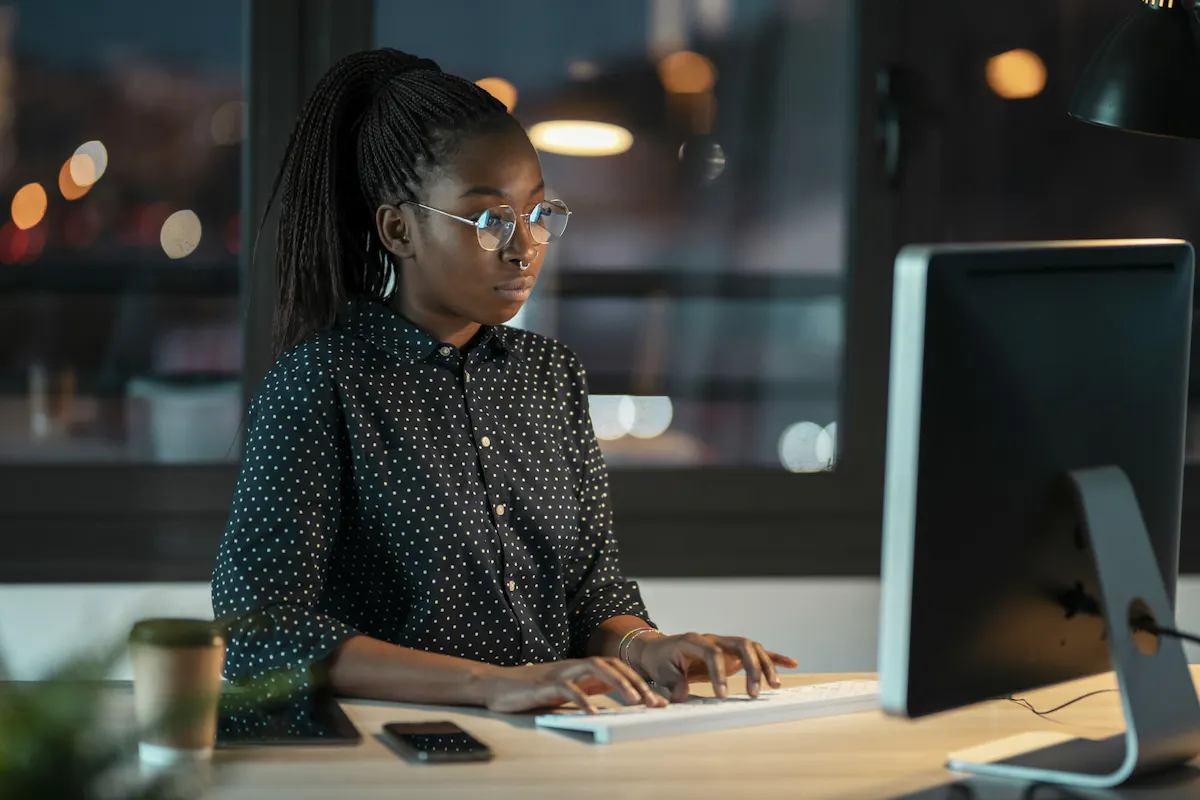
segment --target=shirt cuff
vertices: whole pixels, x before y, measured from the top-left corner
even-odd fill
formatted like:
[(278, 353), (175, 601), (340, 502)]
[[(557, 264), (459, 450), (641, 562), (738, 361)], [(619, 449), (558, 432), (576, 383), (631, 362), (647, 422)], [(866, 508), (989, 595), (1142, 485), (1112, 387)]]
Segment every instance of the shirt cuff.
[(568, 657), (582, 658), (587, 656), (587, 647), (592, 635), (599, 626), (608, 620), (623, 615), (636, 616), (646, 621), (649, 626), (657, 627), (650, 618), (641, 597), (638, 585), (634, 580), (590, 590), (589, 596), (574, 610), (569, 621), (570, 629), (570, 653)]

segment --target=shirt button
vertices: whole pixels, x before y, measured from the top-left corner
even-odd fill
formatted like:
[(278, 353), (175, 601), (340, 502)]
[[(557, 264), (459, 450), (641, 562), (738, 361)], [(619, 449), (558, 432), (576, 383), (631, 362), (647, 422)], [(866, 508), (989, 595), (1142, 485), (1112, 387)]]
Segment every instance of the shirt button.
[(498, 516), (503, 516), (506, 510), (504, 504), (499, 504), (495, 507), (495, 511)]
[(532, 666), (534, 665), (533, 662), (526, 662), (525, 666)]
[(508, 580), (507, 587), (510, 592), (514, 592), (516, 589), (516, 584), (514, 580)]
[(469, 372), (464, 372), (464, 378), (465, 382), (469, 383), (471, 378), (471, 376)]
[(443, 346), (439, 348), (439, 353), (443, 356), (449, 356), (452, 352), (450, 346)]
[(483, 447), (490, 447), (490, 438), (486, 436), (482, 436), (481, 443)]

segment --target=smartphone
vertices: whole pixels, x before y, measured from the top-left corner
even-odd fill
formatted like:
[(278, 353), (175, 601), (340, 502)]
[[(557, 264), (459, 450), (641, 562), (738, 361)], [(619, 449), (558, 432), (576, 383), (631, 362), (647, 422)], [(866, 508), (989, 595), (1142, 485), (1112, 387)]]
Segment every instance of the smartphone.
[(423, 762), (451, 762), (490, 761), (494, 755), (489, 747), (450, 721), (429, 722), (400, 722), (384, 724), (382, 731), (383, 739), (395, 750), (408, 759)]

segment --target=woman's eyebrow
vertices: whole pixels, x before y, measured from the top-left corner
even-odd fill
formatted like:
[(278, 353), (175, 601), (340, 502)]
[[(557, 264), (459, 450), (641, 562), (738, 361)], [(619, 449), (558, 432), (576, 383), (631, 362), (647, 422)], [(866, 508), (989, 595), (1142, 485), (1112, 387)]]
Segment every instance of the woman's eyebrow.
[(469, 189), (462, 194), (460, 198), (471, 196), (494, 196), (508, 198), (508, 193), (494, 187), (486, 186), (476, 186)]
[[(471, 196), (492, 196), (504, 198), (508, 198), (509, 194), (503, 190), (490, 186), (481, 185), (472, 187), (463, 193), (460, 198)], [(541, 180), (533, 189), (530, 193), (530, 197), (545, 189), (545, 180)]]

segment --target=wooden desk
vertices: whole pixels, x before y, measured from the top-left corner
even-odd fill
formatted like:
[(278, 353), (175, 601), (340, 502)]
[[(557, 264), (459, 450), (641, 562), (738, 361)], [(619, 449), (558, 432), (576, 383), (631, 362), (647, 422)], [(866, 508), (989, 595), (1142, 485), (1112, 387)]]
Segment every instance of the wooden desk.
[[(481, 710), (346, 700), (344, 707), (365, 738), (361, 746), (218, 750), (213, 797), (300, 800), (335, 798), (477, 798), (512, 800), (539, 797), (584, 798), (720, 798), (726, 800), (777, 798), (979, 798), (1028, 798), (1032, 800), (1089, 797), (1140, 797), (1200, 798), (1200, 769), (1119, 792), (1066, 792), (973, 780), (968, 782), (942, 768), (948, 752), (1029, 730), (1050, 730), (1097, 738), (1119, 732), (1124, 725), (1116, 692), (1087, 698), (1045, 720), (1010, 701), (997, 701), (919, 721), (897, 720), (875, 712), (609, 745), (596, 745), (562, 732), (535, 729), (530, 716), (497, 715)], [(451, 719), (493, 747), (495, 761), (481, 764), (445, 765), (409, 764), (375, 738), (385, 721)], [(1092, 690), (1116, 687), (1112, 673), (1025, 695), (1039, 709), (1049, 708)], [(818, 675), (784, 675), (785, 686), (871, 676), (862, 674)], [(711, 688), (695, 683), (693, 693), (711, 695)], [(731, 692), (744, 689), (739, 677), (731, 679)]]

